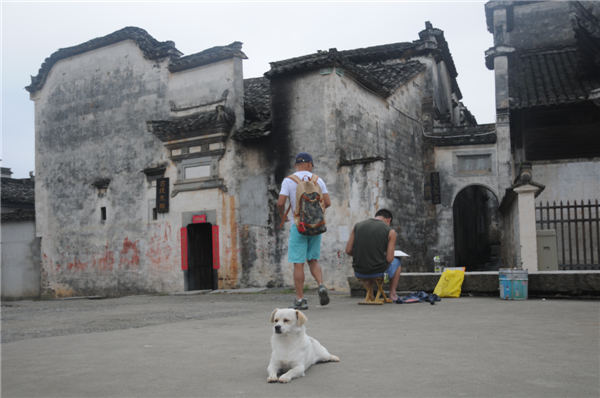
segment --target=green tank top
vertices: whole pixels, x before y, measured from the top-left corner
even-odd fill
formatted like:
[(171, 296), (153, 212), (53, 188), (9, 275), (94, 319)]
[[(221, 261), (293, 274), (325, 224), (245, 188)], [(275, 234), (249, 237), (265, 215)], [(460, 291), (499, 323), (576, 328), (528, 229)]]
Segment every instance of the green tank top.
[(371, 218), (356, 224), (354, 228), (354, 240), (352, 252), (353, 256), (353, 267), (355, 272), (367, 274), (380, 273), (385, 271), (389, 265), (386, 258), (390, 227), (386, 225), (383, 221)]

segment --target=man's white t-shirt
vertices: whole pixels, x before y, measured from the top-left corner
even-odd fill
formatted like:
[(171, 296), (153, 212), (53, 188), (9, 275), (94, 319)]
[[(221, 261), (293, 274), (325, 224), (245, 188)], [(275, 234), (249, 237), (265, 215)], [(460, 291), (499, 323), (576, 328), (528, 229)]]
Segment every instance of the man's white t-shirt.
[[(280, 195), (288, 196), (291, 204), (291, 210), (288, 215), (288, 220), (293, 219), (293, 213), (295, 209), (296, 205), (296, 189), (297, 185), (294, 181), (287, 177), (283, 181), (281, 186)], [(298, 171), (294, 173), (300, 180), (309, 181), (312, 177), (313, 173), (306, 171)], [(325, 182), (319, 177), (317, 182), (321, 189), (323, 195), (328, 193)]]

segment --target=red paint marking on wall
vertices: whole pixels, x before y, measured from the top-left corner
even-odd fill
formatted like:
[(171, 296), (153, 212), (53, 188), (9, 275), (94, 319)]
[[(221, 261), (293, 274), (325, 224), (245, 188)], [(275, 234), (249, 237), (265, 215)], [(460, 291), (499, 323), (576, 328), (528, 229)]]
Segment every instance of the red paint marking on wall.
[(139, 251), (138, 246), (137, 248), (138, 241), (132, 242), (126, 237), (123, 243), (123, 247), (120, 252), (119, 265), (120, 268), (127, 268), (138, 267), (140, 262)]
[(43, 269), (47, 272), (52, 272), (52, 271), (56, 272), (60, 271), (61, 267), (61, 264), (57, 262), (54, 265), (52, 259), (48, 257), (48, 255), (44, 253), (43, 255), (42, 253), (42, 258), (43, 266), (42, 264)]
[(75, 258), (73, 262), (69, 263), (68, 262), (67, 268), (68, 270), (83, 271), (87, 268), (88, 263), (86, 261), (85, 263), (80, 261), (78, 258)]
[(176, 242), (171, 242), (171, 225), (167, 223), (157, 227), (153, 232), (148, 242), (145, 257), (149, 264), (152, 270), (159, 271), (166, 271), (173, 270), (177, 266), (174, 262), (174, 253), (176, 253)]
[(101, 257), (94, 258), (93, 262), (92, 267), (102, 271), (112, 271), (115, 262), (113, 253), (108, 247), (106, 243), (104, 253)]

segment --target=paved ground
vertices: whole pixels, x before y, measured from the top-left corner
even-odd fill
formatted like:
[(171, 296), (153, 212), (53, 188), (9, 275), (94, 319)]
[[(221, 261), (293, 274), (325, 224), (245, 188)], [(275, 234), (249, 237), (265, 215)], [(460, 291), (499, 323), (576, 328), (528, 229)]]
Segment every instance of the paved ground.
[[(445, 299), (434, 306), (424, 303), (369, 307), (356, 305), (357, 299), (335, 294), (329, 306), (312, 305), (308, 312), (308, 332), (340, 358), (342, 362), (316, 365), (308, 370), (306, 376), (287, 385), (266, 383), (266, 367), (269, 360), (271, 327), (267, 320), (273, 308), (288, 306), (291, 295), (270, 292), (259, 294), (210, 294), (183, 296), (138, 296), (115, 299), (6, 302), (2, 304), (2, 397), (425, 397), (598, 397), (600, 393), (600, 301), (554, 300), (503, 301), (497, 298), (475, 298)], [(316, 296), (311, 292), (308, 304), (316, 304)]]

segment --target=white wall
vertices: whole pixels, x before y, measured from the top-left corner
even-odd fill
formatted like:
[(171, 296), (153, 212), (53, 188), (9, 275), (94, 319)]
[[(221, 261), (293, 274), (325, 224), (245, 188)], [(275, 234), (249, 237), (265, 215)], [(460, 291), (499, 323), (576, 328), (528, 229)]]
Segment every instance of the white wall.
[(559, 201), (590, 200), (600, 199), (600, 158), (593, 160), (550, 162), (534, 162), (532, 166), (533, 180), (538, 183), (545, 185), (544, 191), (536, 198), (536, 202)]

